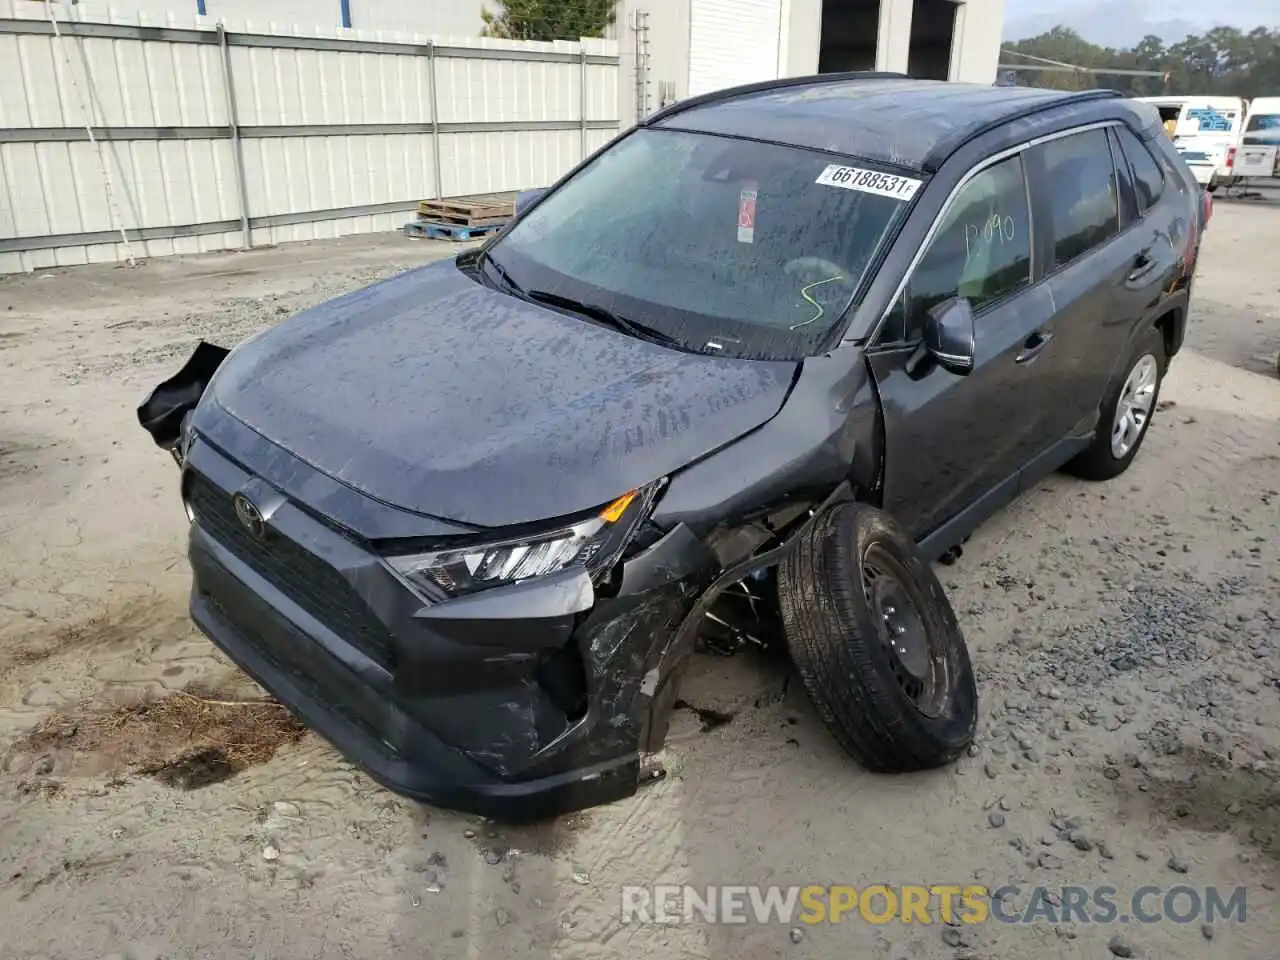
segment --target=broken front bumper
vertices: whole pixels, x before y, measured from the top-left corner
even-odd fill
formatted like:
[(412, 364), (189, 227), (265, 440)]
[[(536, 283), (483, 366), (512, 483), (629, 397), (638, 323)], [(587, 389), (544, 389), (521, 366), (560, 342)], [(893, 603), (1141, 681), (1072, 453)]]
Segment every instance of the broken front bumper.
[[(715, 569), (710, 553), (684, 526), (625, 561), (617, 595), (599, 598), (585, 574), (572, 572), (491, 590), (427, 609), (387, 568), (376, 554), (277, 489), (264, 496), (263, 482), (198, 435), (185, 452), (182, 487), (190, 516), (191, 616), (220, 649), (373, 778), (397, 793), (439, 805), (507, 820), (536, 819), (625, 797), (638, 788), (641, 754), (661, 744), (673, 695), (675, 672), (692, 642), (691, 612)], [(234, 512), (233, 495), (247, 488), (269, 504), (269, 523), (256, 531)]]

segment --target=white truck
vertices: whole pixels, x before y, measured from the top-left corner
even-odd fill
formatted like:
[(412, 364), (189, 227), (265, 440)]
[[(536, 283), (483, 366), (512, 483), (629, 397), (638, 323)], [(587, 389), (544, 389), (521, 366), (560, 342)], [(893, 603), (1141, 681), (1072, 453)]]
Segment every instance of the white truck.
[(1259, 97), (1250, 101), (1235, 161), (1234, 172), (1237, 177), (1251, 180), (1258, 179), (1280, 179), (1280, 97)]
[(1237, 177), (1235, 166), (1241, 132), (1245, 122), (1246, 104), (1242, 98), (1212, 96), (1192, 98), (1181, 108), (1173, 138), (1174, 145), (1190, 167), (1197, 180), (1212, 194), (1219, 186), (1233, 184)]

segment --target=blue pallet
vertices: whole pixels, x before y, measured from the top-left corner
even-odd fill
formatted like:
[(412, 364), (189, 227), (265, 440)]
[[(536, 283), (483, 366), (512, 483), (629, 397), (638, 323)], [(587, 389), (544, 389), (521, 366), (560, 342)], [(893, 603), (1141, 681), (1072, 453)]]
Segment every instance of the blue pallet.
[(407, 236), (458, 242), (463, 242), (482, 238), (502, 229), (505, 224), (498, 224), (479, 226), (469, 226), (431, 221), (418, 220), (406, 223), (402, 230)]

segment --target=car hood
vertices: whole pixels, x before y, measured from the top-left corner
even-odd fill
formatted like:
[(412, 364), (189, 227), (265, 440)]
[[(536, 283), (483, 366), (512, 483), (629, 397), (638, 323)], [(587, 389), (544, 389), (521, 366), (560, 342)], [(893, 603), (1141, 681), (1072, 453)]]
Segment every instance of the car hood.
[(209, 388), (218, 407), (323, 473), (383, 502), (417, 512), (485, 528), (566, 516), (607, 503), (628, 490), (679, 469), (761, 425), (781, 409), (797, 364), (728, 359), (668, 349), (480, 285), (447, 261), (406, 273), (317, 306), (245, 342), (225, 360)]

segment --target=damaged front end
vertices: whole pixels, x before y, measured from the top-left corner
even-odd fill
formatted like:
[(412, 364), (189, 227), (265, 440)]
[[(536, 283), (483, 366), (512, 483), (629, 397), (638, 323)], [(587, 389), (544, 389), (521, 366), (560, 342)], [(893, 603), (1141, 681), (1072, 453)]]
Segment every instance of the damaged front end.
[(493, 532), (417, 516), (413, 537), (405, 538), (406, 512), (373, 500), (314, 469), (225, 412), (213, 398), (199, 402), (229, 351), (203, 342), (179, 372), (155, 388), (138, 410), (139, 423), (182, 467), (181, 491), (190, 520), (191, 616), (216, 645), (348, 758), (396, 793), (439, 805), (507, 820), (537, 819), (626, 797), (658, 769), (651, 757), (663, 745), (676, 697), (676, 681), (715, 595), (746, 573), (727, 576), (715, 551), (684, 524), (661, 530), (649, 521), (659, 484), (569, 524), (576, 535), (611, 516), (621, 534), (563, 568), (481, 587), (464, 582), (488, 570), (530, 561), (555, 535), (543, 528), (500, 541)]

